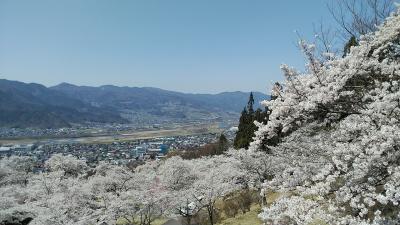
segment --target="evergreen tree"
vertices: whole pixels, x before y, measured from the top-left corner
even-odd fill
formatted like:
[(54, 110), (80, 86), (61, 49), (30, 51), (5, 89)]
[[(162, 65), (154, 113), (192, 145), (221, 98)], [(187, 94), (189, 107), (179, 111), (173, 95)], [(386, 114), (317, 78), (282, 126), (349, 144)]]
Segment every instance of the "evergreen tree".
[(355, 36), (352, 36), (349, 40), (344, 47), (343, 53), (343, 57), (345, 57), (348, 53), (349, 55), (350, 51), (351, 47), (359, 45), (358, 44), (358, 42)]
[(260, 109), (254, 110), (253, 105), (254, 107), (254, 98), (253, 93), (250, 93), (249, 100), (247, 106), (243, 110), (240, 117), (239, 121), (238, 130), (236, 134), (236, 136), (234, 140), (234, 146), (236, 149), (243, 148), (248, 148), (253, 139), (254, 135), (254, 133), (257, 129), (257, 127), (254, 123), (254, 121), (262, 122), (264, 123), (267, 121), (268, 113), (267, 109), (264, 111)]
[(229, 147), (229, 143), (228, 140), (224, 134), (221, 134), (218, 141), (217, 154), (221, 154), (226, 151), (227, 151)]
[(259, 108), (255, 111), (254, 116), (254, 120), (260, 122), (264, 122), (265, 118), (265, 113)]
[(245, 136), (247, 128), (247, 123), (249, 115), (249, 114), (246, 108), (244, 108), (241, 114), (239, 121), (238, 130), (235, 137), (234, 142), (234, 147), (238, 149), (247, 147), (246, 144)]
[(252, 92), (251, 91), (249, 98), (247, 106), (247, 110), (249, 114), (253, 114), (254, 112), (253, 105), (254, 107), (254, 97)]

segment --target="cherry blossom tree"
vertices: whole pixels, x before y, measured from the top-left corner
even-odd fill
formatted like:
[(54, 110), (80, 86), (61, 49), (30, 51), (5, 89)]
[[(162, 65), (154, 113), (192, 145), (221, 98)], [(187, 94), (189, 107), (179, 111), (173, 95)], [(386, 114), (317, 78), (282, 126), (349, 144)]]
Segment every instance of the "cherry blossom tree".
[[(228, 193), (247, 186), (243, 181), (248, 178), (239, 166), (239, 160), (228, 155), (222, 155), (191, 160), (184, 160), (178, 156), (166, 160), (149, 162), (132, 170), (124, 166), (111, 165), (107, 163), (101, 162), (94, 168), (89, 168), (85, 162), (74, 157), (55, 154), (45, 164), (45, 170), (34, 173), (30, 171), (30, 164), (24, 164), (31, 161), (27, 158), (9, 158), (0, 160), (1, 181), (0, 190), (0, 222), (19, 222), (28, 221), (30, 225), (71, 224), (89, 225), (100, 224), (115, 224), (118, 220), (130, 225), (150, 225), (157, 218), (161, 216), (173, 216), (186, 214), (188, 221), (196, 217), (198, 212), (203, 211), (208, 212), (210, 224), (215, 224), (216, 201)], [(18, 175), (16, 179), (11, 179), (14, 175)]]
[(302, 73), (285, 65), (281, 66), (286, 79), (283, 90), (276, 94), (277, 98), (263, 103), (271, 110), (268, 124), (260, 124), (254, 140), (250, 146), (250, 151), (257, 151), (261, 149), (268, 149), (272, 158), (279, 158), (280, 169), (275, 171), (273, 177), (264, 183), (264, 192), (271, 190), (283, 194), (277, 201), (264, 209), (260, 216), (265, 222), (283, 224), (306, 224), (315, 223), (340, 224), (395, 224), (399, 219), (400, 185), (399, 181), (400, 173), (400, 122), (400, 91), (399, 87), (400, 73), (400, 16), (396, 13), (391, 16), (374, 32), (362, 36), (358, 47), (354, 46), (346, 57), (320, 62), (314, 54), (315, 47), (301, 40), (300, 44), (308, 61), (306, 73)]
[(33, 158), (29, 157), (25, 157), (11, 156), (11, 157), (1, 160), (0, 167), (0, 185), (15, 184), (25, 185), (25, 187), (28, 183), (28, 179), (33, 171), (35, 166), (35, 162)]

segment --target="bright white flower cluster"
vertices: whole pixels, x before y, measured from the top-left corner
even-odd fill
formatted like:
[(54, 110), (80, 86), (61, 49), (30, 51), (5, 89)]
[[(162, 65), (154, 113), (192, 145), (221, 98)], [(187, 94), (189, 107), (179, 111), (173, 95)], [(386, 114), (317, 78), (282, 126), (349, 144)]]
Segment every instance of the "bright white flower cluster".
[(273, 100), (263, 102), (271, 111), (268, 124), (260, 124), (254, 140), (250, 147), (251, 152), (267, 148), (272, 161), (280, 165), (270, 168), (283, 168), (274, 174), (274, 178), (266, 180), (263, 193), (274, 192), (289, 193), (264, 209), (260, 217), (267, 222), (279, 224), (316, 224), (319, 220), (323, 224), (399, 224), (400, 182), (400, 57), (399, 51), (400, 39), (400, 17), (398, 13), (392, 15), (375, 33), (364, 36), (358, 46), (352, 47), (350, 54), (344, 58), (321, 62), (314, 56), (313, 47), (301, 42), (303, 50), (308, 61), (306, 74), (302, 74), (285, 65), (281, 66), (286, 78), (285, 87)]
[(246, 180), (246, 174), (238, 167), (239, 163), (234, 157), (221, 156), (209, 157), (187, 161), (177, 157), (159, 161), (150, 162), (131, 170), (126, 167), (111, 165), (102, 162), (94, 169), (88, 168), (85, 162), (71, 156), (55, 155), (46, 162), (46, 171), (39, 173), (33, 173), (28, 158), (13, 157), (0, 160), (0, 224), (5, 221), (14, 222), (32, 219), (30, 225), (43, 225), (72, 224), (76, 225), (113, 224), (122, 219), (128, 224), (148, 224), (157, 217), (163, 215), (179, 214), (187, 202), (191, 205), (191, 214), (205, 207), (215, 207), (215, 201), (228, 193), (243, 187)]

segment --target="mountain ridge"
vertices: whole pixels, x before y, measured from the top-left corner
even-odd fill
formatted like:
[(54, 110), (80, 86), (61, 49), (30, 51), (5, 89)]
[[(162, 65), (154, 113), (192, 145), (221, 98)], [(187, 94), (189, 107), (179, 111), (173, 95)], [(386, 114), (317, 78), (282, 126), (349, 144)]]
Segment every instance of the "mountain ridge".
[[(249, 93), (237, 91), (233, 92), (223, 92), (216, 94), (195, 94), (172, 91), (151, 87), (121, 87), (113, 85), (103, 85), (98, 87), (88, 86), (80, 86), (64, 82), (58, 85), (50, 87), (35, 83), (27, 83), (0, 79), (0, 113), (4, 116), (0, 117), (0, 127), (38, 127), (42, 128), (67, 127), (75, 123), (97, 122), (102, 123), (131, 123), (141, 125), (154, 123), (204, 121), (215, 119), (222, 121), (228, 119), (237, 119), (240, 112), (247, 103)], [(269, 97), (259, 92), (254, 92), (256, 103)]]
[[(172, 91), (149, 87), (120, 87), (112, 85), (104, 85), (99, 87), (79, 86), (65, 83), (61, 85), (50, 87), (52, 89), (57, 90), (71, 97), (80, 99), (88, 104), (113, 109), (121, 113), (123, 117), (134, 121), (143, 119), (160, 123), (173, 120), (177, 122), (205, 120), (210, 118), (231, 119), (237, 119), (244, 106), (247, 104), (249, 93), (236, 91), (237, 92), (224, 92), (216, 94), (195, 94)], [(260, 107), (259, 102), (269, 97), (259, 92), (253, 92), (255, 99), (256, 107)]]

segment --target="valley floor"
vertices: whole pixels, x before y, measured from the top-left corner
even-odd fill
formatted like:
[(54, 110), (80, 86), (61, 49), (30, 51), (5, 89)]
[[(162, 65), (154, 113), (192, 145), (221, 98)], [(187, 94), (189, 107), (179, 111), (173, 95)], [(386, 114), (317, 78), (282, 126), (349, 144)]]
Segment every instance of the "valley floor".
[(194, 126), (192, 125), (169, 129), (150, 130), (142, 131), (127, 131), (127, 132), (110, 135), (103, 135), (83, 137), (67, 138), (59, 137), (61, 138), (50, 138), (46, 137), (30, 138), (4, 139), (0, 139), (0, 145), (8, 145), (25, 144), (29, 144), (35, 142), (51, 143), (55, 144), (74, 143), (109, 143), (117, 141), (129, 141), (141, 139), (148, 139), (162, 137), (189, 135), (209, 133), (213, 132), (217, 133), (222, 131), (217, 124), (202, 124)]

